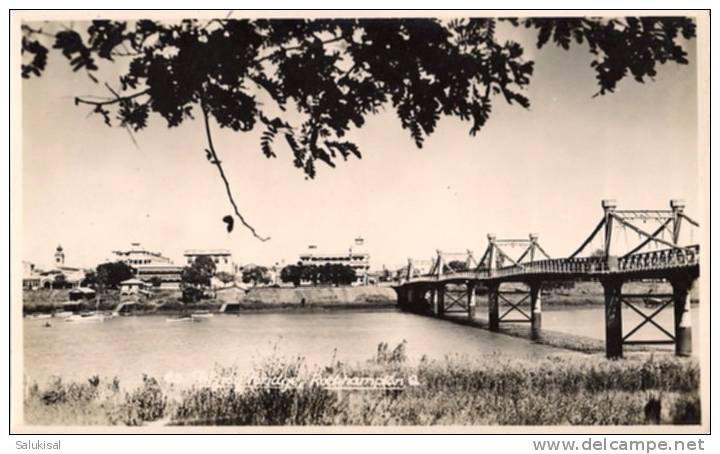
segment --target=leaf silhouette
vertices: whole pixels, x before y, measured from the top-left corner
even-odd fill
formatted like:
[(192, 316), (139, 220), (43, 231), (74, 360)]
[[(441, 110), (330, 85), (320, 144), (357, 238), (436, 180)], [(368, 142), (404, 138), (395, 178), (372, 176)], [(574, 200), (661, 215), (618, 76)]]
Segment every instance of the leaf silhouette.
[[(333, 168), (336, 160), (362, 157), (359, 146), (346, 138), (351, 129), (362, 128), (369, 117), (385, 110), (394, 110), (401, 124), (419, 149), (434, 131), (444, 115), (472, 123), (468, 133), (475, 136), (488, 122), (497, 98), (527, 109), (531, 101), (525, 94), (534, 71), (534, 62), (526, 57), (521, 44), (495, 36), (497, 20), (538, 33), (537, 48), (553, 45), (566, 50), (578, 44), (591, 54), (590, 66), (599, 88), (594, 97), (612, 93), (625, 76), (641, 83), (655, 78), (661, 65), (671, 62), (689, 64), (685, 41), (696, 37), (696, 22), (689, 16), (645, 16), (641, 17), (579, 17), (461, 18), (449, 21), (433, 18), (285, 19), (187, 19), (177, 23), (143, 20), (132, 22), (95, 20), (78, 32), (60, 23), (48, 23), (45, 30), (22, 24), (22, 78), (41, 77), (47, 68), (49, 52), (60, 53), (75, 71), (82, 70), (97, 83), (98, 63), (115, 64), (121, 86), (118, 91), (105, 84), (114, 96), (107, 100), (76, 96), (74, 104), (88, 106), (109, 126), (120, 126), (136, 132), (149, 127), (151, 116), (163, 118), (170, 129), (179, 126), (201, 108), (209, 145), (205, 158), (218, 168), (237, 219), (259, 238), (237, 207), (209, 132), (210, 119), (224, 130), (251, 131), (262, 122), (259, 151), (269, 158), (276, 158), (275, 139), (282, 135), (290, 148), (292, 163), (310, 179), (316, 176), (318, 162)], [(229, 233), (234, 228), (233, 216), (224, 217)], [(283, 112), (277, 117), (268, 113), (271, 104)]]
[(226, 223), (226, 228), (228, 233), (232, 232), (232, 231), (234, 227), (234, 218), (230, 215), (225, 215), (222, 220)]

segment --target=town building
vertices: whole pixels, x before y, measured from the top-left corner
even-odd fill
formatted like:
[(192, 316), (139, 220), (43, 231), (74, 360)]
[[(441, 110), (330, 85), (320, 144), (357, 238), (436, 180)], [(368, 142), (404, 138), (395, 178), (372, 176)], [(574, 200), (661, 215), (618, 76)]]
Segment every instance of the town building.
[(54, 253), (54, 259), (52, 264), (41, 268), (30, 262), (23, 261), (23, 288), (29, 290), (34, 290), (40, 288), (51, 288), (59, 285), (63, 287), (72, 288), (79, 287), (85, 276), (86, 270), (82, 268), (68, 265), (66, 262), (65, 252), (61, 245), (58, 245)]
[(354, 285), (368, 285), (369, 262), (370, 256), (364, 249), (364, 239), (359, 237), (354, 240), (354, 244), (349, 248), (347, 252), (319, 252), (314, 244), (308, 247), (309, 252), (300, 254), (299, 259), (301, 265), (306, 266), (314, 265), (320, 266), (327, 264), (338, 264), (350, 266), (355, 270), (356, 276), (356, 281)]
[(145, 281), (135, 278), (131, 278), (120, 283), (120, 291), (121, 295), (133, 295), (138, 294), (145, 290), (148, 285)]
[(66, 261), (65, 253), (61, 245), (57, 246), (55, 254), (55, 267), (49, 271), (52, 273), (59, 272), (65, 276), (65, 280), (68, 285), (72, 287), (78, 287), (84, 278), (87, 270), (80, 267), (68, 265)]
[(206, 249), (204, 250), (196, 249), (185, 250), (184, 255), (187, 266), (189, 266), (200, 257), (208, 257), (215, 263), (216, 269), (216, 273), (223, 272), (234, 275), (237, 270), (236, 266), (233, 261), (230, 251), (225, 249)]
[(171, 265), (146, 265), (136, 268), (135, 275), (137, 278), (154, 285), (155, 283), (159, 283), (159, 287), (165, 289), (176, 289), (180, 288), (183, 268), (182, 266), (170, 264)]
[(144, 248), (138, 243), (131, 243), (130, 249), (126, 250), (118, 250), (112, 251), (116, 261), (122, 262), (136, 269), (143, 266), (154, 265), (172, 265), (173, 263), (171, 259), (164, 256), (158, 252), (152, 252)]
[(114, 255), (115, 260), (126, 264), (134, 269), (135, 277), (146, 282), (158, 282), (161, 288), (170, 289), (180, 287), (183, 266), (175, 265), (171, 259), (158, 252), (153, 252), (144, 248), (138, 243), (131, 243), (130, 249), (112, 251)]
[(24, 290), (34, 290), (41, 287), (41, 273), (36, 269), (35, 264), (27, 261), (22, 261), (23, 269), (23, 282), (22, 280)]

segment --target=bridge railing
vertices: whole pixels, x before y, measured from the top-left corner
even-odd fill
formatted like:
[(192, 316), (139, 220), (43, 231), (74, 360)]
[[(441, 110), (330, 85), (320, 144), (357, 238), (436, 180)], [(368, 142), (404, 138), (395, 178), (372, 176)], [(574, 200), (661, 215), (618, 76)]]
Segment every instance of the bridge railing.
[(463, 271), (459, 272), (448, 273), (440, 276), (436, 274), (431, 274), (417, 275), (412, 277), (409, 281), (404, 279), (401, 283), (406, 282), (413, 282), (417, 281), (428, 282), (442, 280), (472, 280), (480, 278), (487, 277), (480, 271)]
[(474, 271), (457, 272), (450, 275), (440, 276), (434, 275), (420, 276), (413, 278), (408, 282), (419, 281), (427, 282), (427, 281), (450, 280), (499, 278), (527, 274), (570, 274), (574, 275), (653, 270), (674, 268), (686, 266), (693, 266), (699, 264), (699, 244), (683, 248), (667, 249), (635, 254), (627, 257), (592, 257), (548, 259), (494, 269), (491, 276), (490, 269), (478, 269)]
[(659, 269), (697, 265), (699, 262), (699, 245), (695, 245), (684, 248), (670, 249), (666, 249), (636, 254), (618, 260), (618, 269), (622, 271), (645, 270)]
[[(584, 258), (572, 258), (548, 259), (510, 266), (496, 269), (492, 277), (503, 277), (521, 274), (572, 274), (595, 273), (603, 272), (608, 270), (607, 262), (601, 257), (588, 257)], [(484, 271), (486, 272), (489, 278), (489, 271)]]

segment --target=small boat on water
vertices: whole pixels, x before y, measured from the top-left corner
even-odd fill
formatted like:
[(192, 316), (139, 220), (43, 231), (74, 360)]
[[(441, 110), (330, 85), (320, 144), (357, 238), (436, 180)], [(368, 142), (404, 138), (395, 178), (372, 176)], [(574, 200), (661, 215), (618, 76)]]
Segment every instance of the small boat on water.
[(29, 317), (33, 319), (48, 319), (52, 317), (52, 314), (40, 313), (36, 313), (29, 316)]
[(80, 314), (76, 314), (65, 318), (65, 322), (82, 323), (93, 323), (102, 322), (105, 320), (105, 316), (101, 314), (93, 313), (82, 313)]
[(661, 306), (664, 302), (662, 299), (653, 297), (649, 297), (651, 298), (646, 298), (644, 301), (644, 306), (647, 308), (655, 308)]
[(55, 312), (53, 315), (54, 318), (65, 318), (69, 317), (73, 315), (73, 312), (69, 311), (61, 311), (59, 312)]
[(213, 317), (213, 314), (209, 311), (197, 311), (193, 313), (192, 312), (191, 317), (194, 319), (200, 319), (209, 318)]
[(166, 318), (166, 322), (169, 323), (180, 323), (189, 322), (193, 322), (196, 320), (191, 316), (177, 316), (179, 317)]

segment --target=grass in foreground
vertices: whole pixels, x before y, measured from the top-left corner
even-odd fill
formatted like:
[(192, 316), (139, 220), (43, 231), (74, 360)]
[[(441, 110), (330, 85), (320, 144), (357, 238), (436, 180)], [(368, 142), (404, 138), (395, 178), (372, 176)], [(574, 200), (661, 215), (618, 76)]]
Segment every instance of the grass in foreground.
[[(381, 343), (375, 357), (365, 363), (350, 365), (335, 361), (324, 367), (308, 367), (301, 358), (290, 360), (271, 357), (251, 371), (254, 382), (234, 368), (217, 369), (210, 381), (182, 387), (145, 376), (141, 387), (124, 391), (117, 380), (105, 382), (94, 376), (84, 383), (65, 383), (58, 379), (46, 388), (30, 385), (24, 395), (26, 424), (79, 425), (141, 425), (150, 423), (177, 425), (587, 425), (700, 424), (699, 369), (697, 361), (666, 356), (638, 358), (613, 361), (591, 356), (551, 356), (543, 358), (517, 358), (496, 354), (473, 359), (449, 357), (443, 360), (422, 360), (416, 364), (407, 364), (403, 343), (393, 350)], [(374, 379), (388, 377), (416, 384), (398, 389), (329, 389), (318, 382), (339, 377)]]

